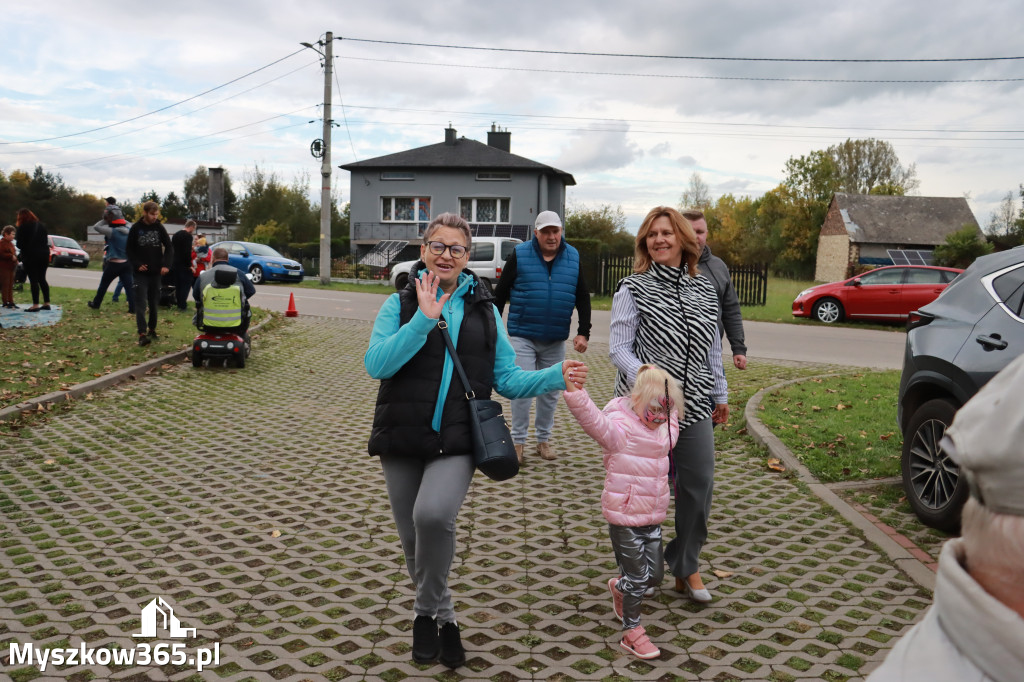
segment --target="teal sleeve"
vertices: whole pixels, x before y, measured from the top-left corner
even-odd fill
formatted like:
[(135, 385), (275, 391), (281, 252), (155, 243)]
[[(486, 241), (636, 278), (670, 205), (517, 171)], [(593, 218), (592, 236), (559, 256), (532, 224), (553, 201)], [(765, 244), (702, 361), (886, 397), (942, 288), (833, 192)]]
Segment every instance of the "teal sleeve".
[(524, 370), (515, 364), (515, 352), (496, 306), (494, 311), (498, 336), (496, 344), (493, 387), (502, 396), (511, 399), (534, 397), (556, 390), (565, 390), (565, 386), (561, 362), (543, 370), (530, 371)]
[(430, 331), (438, 323), (417, 310), (407, 325), (400, 325), (400, 300), (398, 294), (391, 294), (381, 307), (375, 320), (368, 348), (364, 357), (364, 364), (369, 375), (375, 379), (386, 379), (391, 377), (415, 355), (423, 346)]

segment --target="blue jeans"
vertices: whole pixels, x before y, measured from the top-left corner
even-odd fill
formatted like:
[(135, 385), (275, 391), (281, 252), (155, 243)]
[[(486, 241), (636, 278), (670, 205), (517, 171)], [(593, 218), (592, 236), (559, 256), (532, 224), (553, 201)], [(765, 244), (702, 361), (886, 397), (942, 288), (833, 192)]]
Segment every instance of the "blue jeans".
[[(133, 286), (132, 266), (127, 261), (121, 262), (115, 262), (107, 261), (103, 268), (100, 282), (93, 300), (94, 305), (99, 306), (102, 302), (107, 290), (114, 279), (118, 279), (118, 287), (124, 287), (127, 292), (126, 296), (129, 304), (129, 312), (134, 312), (134, 307), (132, 294)], [(114, 299), (116, 302), (117, 289), (115, 289)]]
[[(516, 364), (525, 370), (532, 371), (546, 368), (565, 361), (565, 340), (551, 341), (540, 341), (522, 337), (510, 336), (510, 342), (516, 354)], [(549, 442), (554, 422), (554, 414), (560, 391), (553, 391), (536, 398), (537, 405), (535, 421), (535, 434), (538, 443)], [(530, 410), (533, 398), (511, 400), (512, 423), (511, 432), (514, 444), (525, 444), (529, 427)]]

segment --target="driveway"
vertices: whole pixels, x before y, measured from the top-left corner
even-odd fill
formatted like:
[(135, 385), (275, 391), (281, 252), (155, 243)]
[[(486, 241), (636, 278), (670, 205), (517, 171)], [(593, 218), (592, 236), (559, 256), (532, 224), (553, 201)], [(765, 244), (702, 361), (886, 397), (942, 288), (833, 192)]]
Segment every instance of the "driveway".
[[(686, 679), (723, 680), (862, 679), (929, 604), (929, 597), (837, 515), (792, 480), (767, 470), (757, 452), (740, 444), (718, 453), (715, 502), (703, 570), (716, 601), (703, 607), (666, 588), (645, 603), (643, 622), (664, 654), (660, 660), (640, 662), (620, 652), (606, 582), (616, 569), (599, 503), (603, 476), (599, 448), (578, 429), (560, 400), (553, 445), (560, 458), (550, 463), (531, 456), (519, 477), (499, 484), (477, 475), (459, 519), (457, 557), (450, 580), (470, 661), (455, 674), (410, 662), (412, 594), (388, 506), (379, 463), (365, 454), (376, 388), (361, 366), (371, 325), (357, 320), (301, 316), (259, 339), (245, 370), (197, 370), (183, 364), (35, 420), (0, 443), (2, 561), (0, 565), (0, 625), (4, 642), (63, 648), (186, 644), (182, 665), (79, 665), (48, 668), (44, 679), (215, 680), (384, 680), (423, 679), (518, 680)], [(141, 610), (156, 599), (196, 636), (178, 640), (157, 626), (156, 637), (133, 637), (155, 622)], [(608, 400), (613, 374), (605, 346), (597, 342), (587, 356), (596, 401)], [(32, 665), (11, 662), (4, 646), (0, 671), (16, 679), (33, 679)], [(216, 650), (220, 660), (199, 675), (194, 670), (197, 648)]]

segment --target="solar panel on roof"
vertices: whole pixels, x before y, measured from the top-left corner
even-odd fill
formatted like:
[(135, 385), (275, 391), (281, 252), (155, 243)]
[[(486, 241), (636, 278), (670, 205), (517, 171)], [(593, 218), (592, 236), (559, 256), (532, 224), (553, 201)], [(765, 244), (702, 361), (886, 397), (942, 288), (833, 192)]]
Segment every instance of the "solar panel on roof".
[(888, 249), (887, 254), (892, 261), (894, 265), (932, 265), (934, 262), (934, 256), (933, 251), (927, 250), (914, 250)]

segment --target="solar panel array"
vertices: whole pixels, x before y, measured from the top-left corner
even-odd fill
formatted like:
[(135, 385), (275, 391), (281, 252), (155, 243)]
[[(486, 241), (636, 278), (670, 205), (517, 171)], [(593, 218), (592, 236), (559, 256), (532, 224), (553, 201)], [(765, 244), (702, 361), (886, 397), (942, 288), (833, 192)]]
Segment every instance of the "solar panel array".
[(892, 260), (894, 265), (934, 265), (933, 251), (929, 250), (901, 250), (891, 249), (886, 252)]

